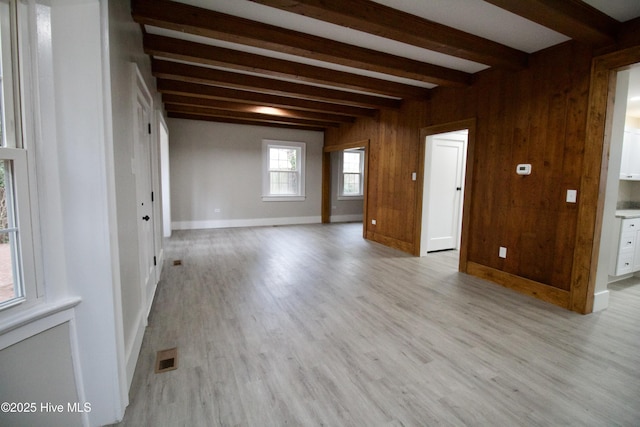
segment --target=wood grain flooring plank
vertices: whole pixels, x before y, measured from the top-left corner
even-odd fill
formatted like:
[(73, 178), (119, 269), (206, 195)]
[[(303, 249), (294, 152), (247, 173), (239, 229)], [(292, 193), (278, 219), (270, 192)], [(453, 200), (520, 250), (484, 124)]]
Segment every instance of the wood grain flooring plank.
[[(640, 279), (612, 285), (608, 310), (583, 316), (457, 271), (457, 252), (442, 252), (420, 258), (362, 239), (361, 224), (316, 225), (185, 231), (177, 231), (166, 243), (166, 262), (151, 312), (131, 390), (131, 399), (121, 426), (422, 426), (426, 425), (529, 426), (640, 426)], [(156, 351), (178, 346), (179, 369), (156, 375), (153, 371)], [(182, 266), (171, 265), (180, 258)]]

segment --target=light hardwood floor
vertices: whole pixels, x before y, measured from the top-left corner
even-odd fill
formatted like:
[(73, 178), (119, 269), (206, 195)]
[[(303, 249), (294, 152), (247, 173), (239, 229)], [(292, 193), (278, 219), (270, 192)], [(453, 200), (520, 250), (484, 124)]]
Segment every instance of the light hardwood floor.
[[(175, 232), (167, 244), (167, 257), (131, 390), (131, 402), (121, 426), (465, 426), (640, 426), (640, 285), (613, 285), (609, 309), (584, 317), (456, 271), (457, 253), (447, 251), (420, 259), (362, 239), (360, 223)], [(161, 374), (153, 373), (156, 351), (178, 346), (179, 369)], [(171, 264), (181, 258), (182, 266)]]

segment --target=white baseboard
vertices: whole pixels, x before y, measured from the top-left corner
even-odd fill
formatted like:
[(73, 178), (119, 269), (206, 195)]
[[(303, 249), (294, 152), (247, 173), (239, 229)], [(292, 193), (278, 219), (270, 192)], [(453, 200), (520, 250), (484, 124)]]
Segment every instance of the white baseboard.
[(347, 222), (362, 222), (363, 218), (363, 214), (351, 214), (347, 215), (333, 215), (329, 218), (331, 223)]
[(261, 226), (287, 225), (310, 224), (314, 224), (321, 223), (321, 216), (310, 216), (308, 217), (290, 217), (268, 218), (246, 219), (213, 220), (195, 221), (176, 221), (172, 222), (172, 230), (178, 230), (208, 229), (223, 228), (250, 227)]
[(603, 310), (607, 308), (609, 304), (609, 290), (604, 290), (606, 291), (602, 291), (595, 293), (594, 297), (593, 308), (593, 312), (595, 312)]

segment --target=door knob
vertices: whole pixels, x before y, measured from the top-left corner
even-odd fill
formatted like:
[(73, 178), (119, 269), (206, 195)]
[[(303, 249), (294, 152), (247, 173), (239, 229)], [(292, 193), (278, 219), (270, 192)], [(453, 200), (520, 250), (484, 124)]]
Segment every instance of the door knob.
[(463, 189), (461, 187), (457, 187), (456, 190), (456, 191), (460, 191)]
[(143, 220), (148, 221), (150, 220), (150, 217), (148, 215), (144, 215), (146, 216), (142, 217)]

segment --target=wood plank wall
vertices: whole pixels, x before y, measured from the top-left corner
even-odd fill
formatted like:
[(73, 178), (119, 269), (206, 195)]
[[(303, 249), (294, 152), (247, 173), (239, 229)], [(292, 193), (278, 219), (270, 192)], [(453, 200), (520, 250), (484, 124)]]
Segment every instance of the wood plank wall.
[[(400, 111), (382, 111), (378, 118), (361, 120), (326, 132), (325, 145), (338, 144), (360, 139), (371, 139), (367, 238), (414, 254), (417, 247), (414, 219), (417, 211), (417, 181), (411, 181), (411, 173), (419, 167), (420, 128), (472, 118), (477, 120), (473, 177), (473, 191), (465, 201), (470, 207), (468, 260), (486, 271), (504, 273), (504, 277), (521, 278), (523, 283), (541, 284), (539, 288), (530, 288), (527, 292), (560, 305), (568, 306), (571, 276), (576, 237), (578, 205), (565, 203), (566, 189), (580, 189), (585, 141), (592, 53), (577, 43), (569, 42), (532, 55), (528, 69), (516, 72), (493, 70), (478, 73), (472, 87), (466, 89), (440, 88), (433, 90), (430, 100), (405, 102)], [(523, 177), (516, 174), (515, 170), (518, 163), (532, 163), (532, 175)], [(506, 260), (498, 257), (499, 245), (509, 248)], [(539, 295), (544, 287), (549, 287), (548, 295)]]
[[(365, 234), (367, 238), (413, 254), (415, 246), (413, 225), (415, 220), (416, 210), (417, 181), (412, 181), (412, 173), (417, 171), (419, 164), (418, 154), (420, 129), (427, 121), (428, 104), (426, 100), (405, 101), (400, 110), (382, 110), (378, 117), (358, 119), (354, 124), (334, 129), (328, 129), (325, 134), (325, 146), (339, 145), (362, 140), (370, 140), (367, 211)], [(376, 225), (372, 225), (372, 220), (376, 220)]]

